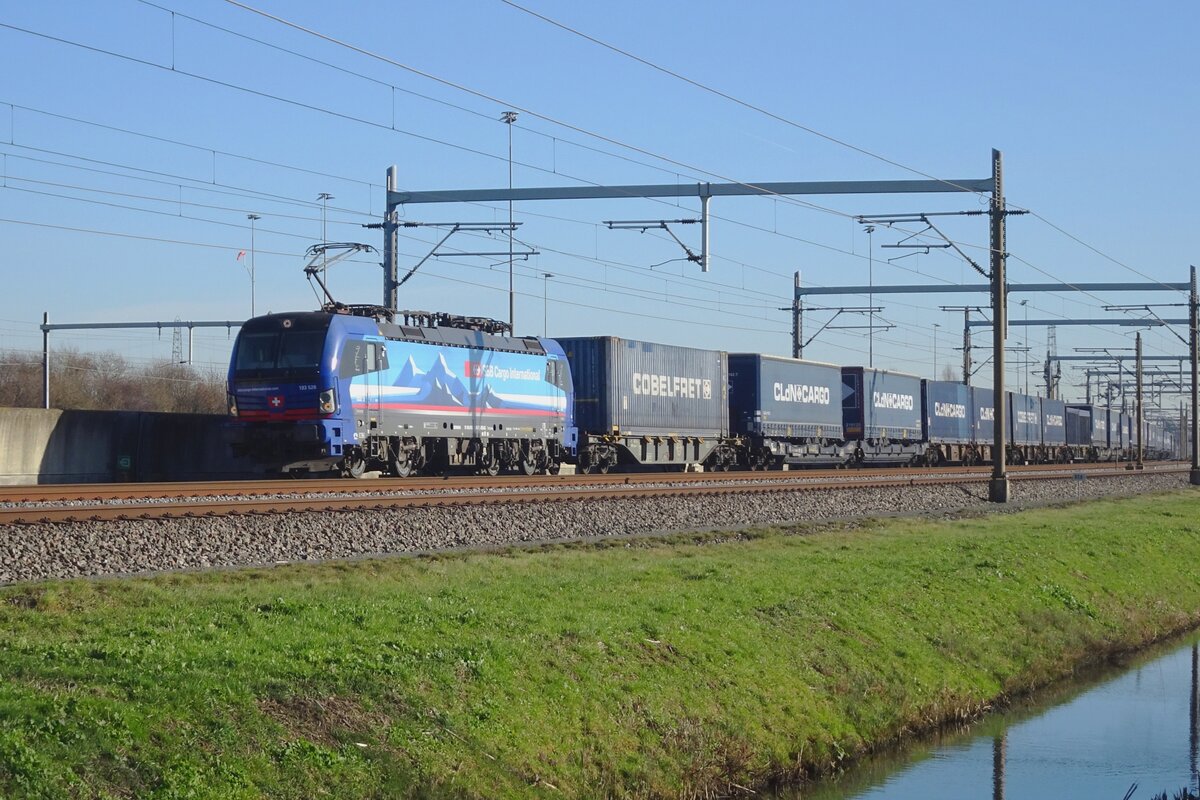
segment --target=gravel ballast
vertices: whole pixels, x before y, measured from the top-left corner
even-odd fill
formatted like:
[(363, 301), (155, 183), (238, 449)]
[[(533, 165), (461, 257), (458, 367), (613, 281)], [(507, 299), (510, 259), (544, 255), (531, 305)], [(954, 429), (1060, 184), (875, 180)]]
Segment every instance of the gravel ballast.
[(700, 530), (733, 529), (766, 524), (789, 524), (888, 514), (951, 514), (966, 511), (1010, 511), (1024, 507), (1176, 489), (1188, 485), (1187, 473), (1012, 482), (1011, 503), (1000, 507), (987, 502), (987, 483), (951, 485), (794, 491), (768, 494), (739, 494), (398, 509), (394, 511), (321, 512), (149, 521), (124, 521), (0, 527), (0, 583), (351, 558), (380, 554), (409, 554), (450, 549)]

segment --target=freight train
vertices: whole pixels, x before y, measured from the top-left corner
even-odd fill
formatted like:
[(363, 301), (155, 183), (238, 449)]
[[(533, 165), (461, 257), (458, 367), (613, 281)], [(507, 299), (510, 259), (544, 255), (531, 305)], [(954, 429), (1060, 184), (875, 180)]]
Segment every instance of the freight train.
[[(372, 315), (327, 309), (323, 311), (271, 314), (246, 321), (235, 343), (228, 377), (229, 437), (235, 456), (250, 456), (268, 468), (295, 473), (335, 471), (355, 478), (372, 469), (397, 476), (467, 469), (494, 476), (500, 470), (555, 474), (565, 462), (581, 472), (607, 472), (615, 468), (730, 470), (813, 466), (978, 464), (991, 462), (995, 396), (988, 390), (861, 366), (846, 367), (757, 354), (730, 353), (609, 337), (512, 337), (473, 320), (436, 318), (423, 325), (396, 324)], [(1110, 408), (1005, 392), (1010, 464), (1127, 459), (1136, 445), (1132, 415)], [(1175, 447), (1162, 422), (1146, 422), (1142, 435), (1145, 458), (1168, 457)]]

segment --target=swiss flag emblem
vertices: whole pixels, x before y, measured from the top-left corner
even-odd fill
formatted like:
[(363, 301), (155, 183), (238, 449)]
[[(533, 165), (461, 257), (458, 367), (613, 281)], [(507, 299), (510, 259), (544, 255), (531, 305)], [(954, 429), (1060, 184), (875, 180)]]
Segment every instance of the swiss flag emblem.
[(273, 395), (268, 397), (268, 404), (271, 410), (281, 410), (284, 405), (284, 398), (280, 395)]

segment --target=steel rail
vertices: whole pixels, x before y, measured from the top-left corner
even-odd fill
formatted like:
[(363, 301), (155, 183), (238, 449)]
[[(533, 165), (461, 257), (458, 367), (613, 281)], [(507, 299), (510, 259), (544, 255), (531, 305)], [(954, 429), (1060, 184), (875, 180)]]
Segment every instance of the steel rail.
[[(815, 480), (797, 472), (794, 479), (762, 481), (762, 472), (757, 482), (743, 481), (711, 486), (699, 481), (691, 485), (639, 485), (635, 482), (610, 482), (606, 485), (541, 487), (519, 492), (487, 490), (472, 493), (320, 498), (186, 500), (127, 505), (28, 506), (0, 509), (0, 525), (23, 525), (107, 521), (192, 519), (234, 515), (306, 512), (387, 511), (413, 508), (536, 503), (707, 495), (762, 494), (805, 491), (973, 484), (986, 483), (990, 476), (987, 468), (965, 471), (948, 468), (956, 474), (922, 472), (918, 474), (896, 471), (864, 479), (846, 481), (847, 473), (841, 470), (837, 475)], [(1047, 465), (1014, 473), (1014, 480), (1060, 479), (1080, 474), (1093, 477), (1123, 477), (1157, 473), (1187, 471), (1188, 465), (1174, 463), (1155, 469), (1133, 471), (1120, 464), (1083, 470), (1067, 465)]]
[[(853, 483), (872, 477), (909, 476), (918, 474), (906, 468), (888, 467), (869, 469), (800, 469), (784, 471), (742, 471), (693, 473), (673, 472), (582, 474), (550, 476), (509, 475), (490, 477), (471, 475), (353, 480), (344, 478), (243, 480), (227, 481), (12, 485), (0, 487), (0, 503), (107, 500), (137, 500), (223, 496), (248, 497), (325, 493), (348, 494), (376, 494), (386, 492), (424, 492), (448, 490), (470, 490), (651, 483), (757, 482), (839, 477)], [(1012, 471), (1083, 471), (1102, 470), (1124, 462), (1099, 462), (1082, 464), (1055, 464), (1011, 466)], [(947, 466), (921, 469), (919, 474), (989, 474), (990, 467)], [(1181, 464), (1185, 462), (1155, 462), (1159, 465)]]

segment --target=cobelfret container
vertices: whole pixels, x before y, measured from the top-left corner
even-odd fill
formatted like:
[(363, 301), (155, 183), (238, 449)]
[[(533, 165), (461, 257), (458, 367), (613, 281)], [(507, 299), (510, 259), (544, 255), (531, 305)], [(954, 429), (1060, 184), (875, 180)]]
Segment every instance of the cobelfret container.
[(839, 366), (773, 356), (740, 353), (728, 355), (730, 428), (735, 434), (780, 438), (811, 438), (842, 440), (842, 370)]
[(1040, 398), (1023, 394), (1008, 392), (1008, 404), (1009, 416), (1007, 425), (1010, 443), (1014, 445), (1038, 445), (1042, 444)]
[(581, 459), (589, 445), (598, 443), (625, 451), (624, 457), (642, 463), (682, 464), (702, 462), (729, 432), (727, 353), (612, 337), (558, 338), (570, 364), (575, 395), (575, 414)]
[(842, 367), (844, 436), (848, 439), (902, 441), (919, 441), (924, 437), (921, 392), (921, 379), (916, 376), (862, 367)]
[(982, 446), (990, 446), (994, 443), (995, 394), (993, 389), (980, 387), (972, 387), (971, 391), (973, 411), (975, 441)]
[(1066, 441), (1068, 445), (1078, 448), (1085, 448), (1104, 445), (1098, 442), (1094, 443), (1094, 437), (1093, 406), (1084, 404), (1065, 405)]
[(1064, 401), (1056, 399), (1040, 398), (1041, 407), (1042, 439), (1042, 444), (1053, 447), (1065, 446), (1067, 442), (1066, 429), (1066, 406)]
[(957, 382), (923, 380), (924, 390), (922, 394), (924, 402), (925, 438), (932, 443), (967, 444), (974, 440), (974, 413), (971, 387)]

